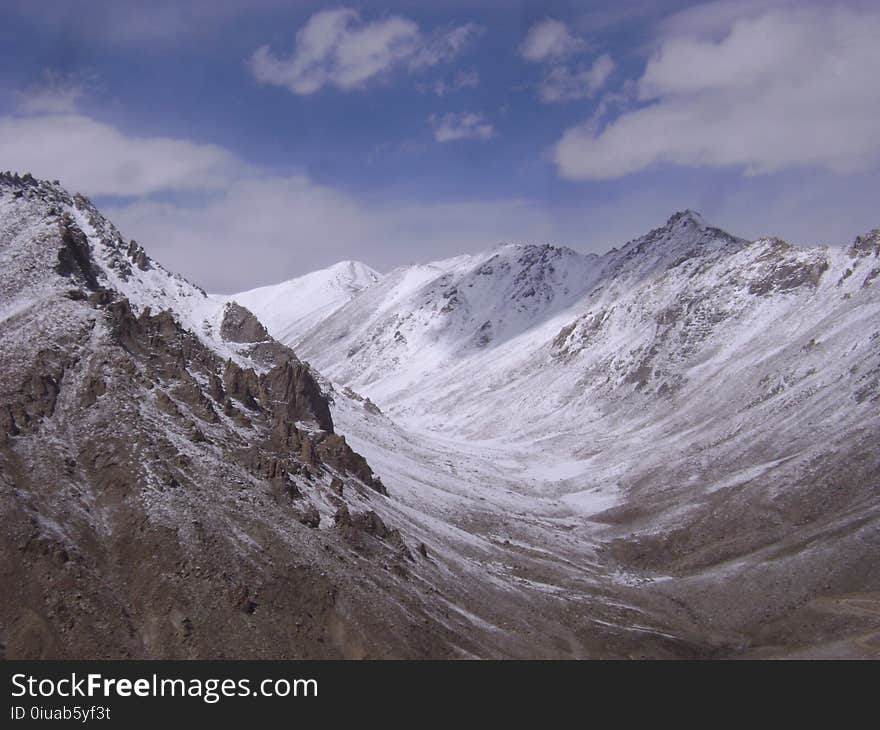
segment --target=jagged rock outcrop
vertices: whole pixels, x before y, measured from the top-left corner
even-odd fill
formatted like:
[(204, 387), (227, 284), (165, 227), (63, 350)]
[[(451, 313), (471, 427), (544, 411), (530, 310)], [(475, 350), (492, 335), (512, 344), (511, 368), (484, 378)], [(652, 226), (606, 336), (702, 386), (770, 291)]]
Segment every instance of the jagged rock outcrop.
[(850, 251), (852, 256), (869, 256), (880, 257), (880, 229), (875, 229), (863, 235), (857, 236)]
[(317, 453), (322, 461), (335, 467), (344, 473), (349, 474), (372, 487), (375, 491), (387, 496), (387, 491), (379, 478), (375, 476), (365, 459), (350, 448), (347, 443), (344, 436), (331, 433), (318, 440)]
[(238, 343), (255, 343), (268, 340), (269, 336), (265, 328), (250, 311), (234, 302), (229, 302), (225, 307), (220, 332), (223, 339)]
[(307, 366), (302, 363), (285, 360), (265, 374), (261, 379), (260, 399), (265, 407), (274, 407), (277, 418), (284, 422), (301, 420), (312, 421), (321, 429), (333, 434), (333, 423), (328, 402)]
[(59, 250), (56, 271), (62, 276), (78, 278), (92, 291), (98, 288), (97, 278), (91, 260), (91, 253), (86, 236), (73, 222), (69, 216), (65, 216), (59, 223), (63, 247)]

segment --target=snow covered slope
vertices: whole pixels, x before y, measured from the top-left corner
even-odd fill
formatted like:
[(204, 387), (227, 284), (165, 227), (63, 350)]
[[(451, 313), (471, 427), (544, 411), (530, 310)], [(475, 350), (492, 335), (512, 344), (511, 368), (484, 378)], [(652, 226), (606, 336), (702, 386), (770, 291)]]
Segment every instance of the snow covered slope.
[[(328, 376), (370, 398), (414, 440), (442, 452), (451, 470), (464, 475), (485, 459), (500, 469), (493, 477), (474, 474), (468, 481), (480, 498), (492, 499), (478, 485), (507, 483), (502, 494), (529, 494), (536, 510), (549, 497), (556, 520), (565, 515), (585, 527), (581, 545), (600, 539), (628, 574), (665, 581), (641, 592), (683, 601), (695, 612), (723, 613), (732, 637), (755, 631), (765, 610), (784, 626), (786, 611), (811, 604), (822, 585), (861, 591), (880, 588), (880, 573), (864, 550), (880, 547), (880, 457), (874, 447), (880, 432), (880, 231), (869, 232), (849, 246), (800, 248), (774, 238), (745, 241), (713, 227), (689, 210), (643, 236), (598, 258), (548, 246), (506, 246), (484, 254), (399, 269), (316, 325), (298, 341), (298, 350)], [(355, 439), (391, 488), (406, 494), (406, 480), (382, 456), (378, 438), (366, 432)], [(546, 534), (524, 541), (533, 546), (554, 544)], [(740, 596), (726, 588), (733, 574)]]
[[(880, 231), (867, 234), (848, 247), (802, 249), (772, 238), (748, 242), (717, 230), (690, 211), (603, 257), (551, 246), (519, 245), (390, 272), (329, 313), (293, 311), (294, 292), (283, 302), (295, 324), (288, 337), (329, 379), (273, 339), (251, 313), (168, 272), (117, 231), (86, 199), (27, 176), (0, 175), (0, 591), (17, 599), (0, 603), (0, 642), (5, 656), (268, 657), (559, 657), (811, 655), (872, 656), (880, 645), (880, 477)], [(342, 283), (373, 278), (343, 267), (341, 280), (323, 275), (305, 306)]]
[(380, 280), (381, 275), (363, 263), (356, 261), (344, 261), (327, 268), (280, 283), (243, 292), (224, 298), (230, 301), (236, 301), (254, 313), (267, 328), (271, 335), (282, 342), (293, 344), (314, 322), (325, 319), (363, 290)]
[(603, 256), (586, 256), (550, 246), (506, 246), (485, 254), (395, 270), (297, 340), (298, 349), (327, 375), (368, 395), (387, 412), (475, 436), (494, 437), (577, 429), (580, 422), (631, 403), (636, 411), (670, 398), (733, 362), (755, 362), (774, 355), (777, 348), (768, 342), (766, 352), (754, 351), (755, 340), (806, 337), (813, 326), (833, 313), (859, 328), (877, 309), (876, 287), (870, 287), (872, 264), (862, 262), (863, 275), (844, 276), (845, 270), (858, 271), (859, 255), (842, 248), (799, 249), (772, 238), (749, 243), (710, 226), (687, 210), (672, 217), (666, 225)]

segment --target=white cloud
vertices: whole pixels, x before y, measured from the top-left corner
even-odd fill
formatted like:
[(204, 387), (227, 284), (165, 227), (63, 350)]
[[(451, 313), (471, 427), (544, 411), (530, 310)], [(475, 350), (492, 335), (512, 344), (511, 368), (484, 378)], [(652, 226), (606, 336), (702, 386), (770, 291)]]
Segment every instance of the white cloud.
[(573, 71), (566, 65), (553, 67), (544, 78), (539, 88), (539, 98), (546, 103), (559, 103), (589, 98), (593, 97), (603, 87), (614, 70), (615, 65), (609, 54), (603, 54), (596, 59), (590, 68)]
[(422, 87), (422, 89), (430, 88), (435, 95), (442, 97), (459, 90), (470, 88), (475, 88), (479, 86), (480, 80), (479, 74), (475, 71), (460, 71), (450, 81), (440, 80), (435, 81), (430, 87)]
[(436, 31), (426, 39), (410, 61), (410, 67), (415, 68), (433, 66), (453, 60), (476, 38), (483, 33), (483, 28), (473, 23), (468, 23), (448, 30), (442, 30)]
[[(880, 11), (825, 5), (807, 7), (785, 4), (763, 10), (747, 2), (748, 13), (730, 20), (729, 6), (714, 4), (719, 15), (701, 14), (690, 33), (682, 34), (680, 28), (660, 43), (637, 84), (637, 98), (647, 105), (625, 112), (600, 130), (593, 121), (566, 131), (554, 151), (560, 175), (573, 179), (599, 179), (619, 177), (661, 162), (692, 166), (740, 166), (749, 174), (770, 173), (796, 166), (813, 165), (844, 173), (866, 168), (880, 159), (880, 86), (875, 79), (880, 63)], [(719, 34), (719, 23), (726, 18), (726, 30)]]
[[(705, 37), (720, 38), (727, 34), (735, 22), (758, 17), (770, 10), (806, 4), (804, 0), (711, 0), (682, 9), (663, 19), (659, 24), (660, 39), (666, 39), (678, 36)], [(863, 0), (848, 0), (851, 6)], [(813, 0), (814, 3), (829, 2), (829, 0)]]
[(797, 184), (780, 187), (768, 181), (752, 181), (720, 196), (696, 178), (683, 187), (629, 186), (605, 200), (582, 204), (551, 206), (522, 200), (475, 199), (437, 203), (402, 204), (393, 200), (360, 199), (330, 187), (321, 186), (303, 175), (284, 178), (240, 179), (221, 191), (192, 202), (139, 202), (102, 208), (126, 236), (133, 236), (162, 264), (187, 276), (211, 291), (233, 292), (280, 281), (347, 259), (360, 259), (382, 271), (410, 262), (424, 262), (468, 252), (483, 251), (502, 242), (555, 243), (601, 253), (659, 225), (675, 210), (690, 206), (706, 214), (708, 220), (742, 236), (780, 235), (795, 243), (847, 244), (858, 234), (876, 225), (877, 175), (860, 175), (842, 180), (820, 173), (797, 177)]
[(486, 140), (491, 138), (495, 132), (494, 127), (483, 114), (470, 112), (461, 112), (457, 113), (449, 113), (442, 115), (433, 115), (430, 119), (434, 129), (434, 136), (436, 141), (441, 143), (458, 140)]
[[(361, 258), (379, 267), (485, 249), (505, 239), (538, 240), (548, 237), (547, 215), (536, 206), (516, 200), (479, 200), (434, 204), (402, 204), (396, 201), (364, 201), (332, 187), (319, 185), (303, 174), (279, 178), (247, 164), (223, 148), (182, 139), (136, 137), (79, 113), (54, 113), (37, 115), (0, 117), (0, 157), (5, 167), (49, 179), (59, 178), (68, 189), (92, 196), (114, 196), (118, 201), (101, 207), (126, 235), (135, 237), (166, 266), (213, 290), (235, 291), (297, 275), (349, 258)], [(479, 115), (456, 117), (468, 135), (483, 136), (489, 132)], [(153, 194), (173, 193), (161, 201)], [(174, 195), (188, 191), (197, 195)]]
[(21, 111), (27, 114), (44, 114), (71, 113), (75, 111), (77, 103), (84, 94), (84, 89), (82, 83), (63, 77), (50, 71), (44, 71), (42, 82), (19, 94), (18, 105)]
[(505, 241), (552, 241), (555, 218), (538, 206), (517, 200), (486, 200), (404, 205), (394, 202), (362, 201), (336, 189), (319, 185), (305, 176), (288, 177), (241, 180), (219, 193), (193, 204), (150, 201), (108, 207), (105, 211), (126, 236), (133, 236), (164, 265), (187, 276), (210, 291), (232, 292), (280, 281), (347, 259), (360, 259), (382, 271), (409, 262), (422, 262), (489, 248)]
[[(231, 174), (241, 171), (244, 165), (222, 148), (208, 144), (198, 144), (185, 140), (160, 137), (138, 137), (125, 135), (113, 127), (80, 114), (67, 112), (27, 116), (0, 116), (0, 159), (5, 168), (30, 172), (39, 177), (61, 180), (65, 186), (90, 195), (143, 195), (161, 191), (213, 189), (222, 186)], [(35, 107), (46, 109), (46, 104)]]
[(588, 69), (579, 64), (576, 68), (563, 61), (568, 57), (589, 50), (586, 40), (573, 36), (565, 23), (554, 19), (546, 19), (532, 25), (520, 47), (520, 55), (528, 61), (549, 66), (538, 86), (538, 97), (545, 103), (562, 103), (590, 98), (602, 88), (616, 65), (608, 54), (600, 55)]
[(356, 10), (344, 8), (315, 13), (297, 33), (294, 54), (288, 58), (278, 58), (268, 46), (259, 47), (250, 58), (250, 68), (258, 82), (286, 87), (295, 94), (308, 95), (330, 85), (347, 92), (359, 88), (368, 82), (399, 67), (413, 69), (436, 65), (454, 58), (480, 30), (471, 23), (425, 37), (415, 22), (395, 15), (365, 24)]
[(566, 24), (554, 19), (545, 19), (530, 27), (520, 48), (520, 53), (526, 60), (534, 62), (541, 62), (560, 59), (585, 49), (587, 45), (583, 39), (578, 38), (571, 34)]

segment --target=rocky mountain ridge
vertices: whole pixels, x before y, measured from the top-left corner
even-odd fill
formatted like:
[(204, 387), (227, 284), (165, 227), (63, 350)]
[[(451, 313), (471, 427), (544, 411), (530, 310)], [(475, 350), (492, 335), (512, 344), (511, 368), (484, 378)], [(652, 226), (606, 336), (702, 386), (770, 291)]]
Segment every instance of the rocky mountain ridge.
[[(0, 382), (0, 482), (2, 489), (4, 595), (17, 597), (2, 604), (0, 644), (4, 656), (348, 656), (367, 651), (372, 655), (447, 652), (436, 635), (394, 637), (368, 624), (388, 622), (408, 591), (380, 585), (399, 582), (419, 552), (371, 508), (387, 491), (366, 462), (335, 430), (327, 398), (307, 365), (270, 337), (251, 313), (240, 307), (211, 301), (201, 290), (152, 261), (135, 241), (126, 241), (84, 197), (69, 195), (56, 184), (5, 173), (0, 178), (0, 291), (3, 295), (1, 360), (8, 365)], [(346, 568), (349, 552), (373, 568)], [(358, 578), (341, 578), (352, 569)], [(386, 600), (369, 598), (377, 590)]]
[(4, 173), (0, 178), (0, 509), (4, 527), (0, 578), (7, 600), (0, 610), (0, 648), (5, 657), (539, 657), (869, 655), (876, 650), (880, 495), (878, 455), (880, 372), (879, 232), (867, 233), (846, 249), (800, 249), (775, 239), (744, 242), (683, 211), (655, 231), (601, 257), (555, 247), (507, 245), (482, 254), (398, 269), (361, 288), (287, 348), (244, 306), (214, 297), (160, 267), (136, 242), (128, 241), (86, 200), (52, 183)]

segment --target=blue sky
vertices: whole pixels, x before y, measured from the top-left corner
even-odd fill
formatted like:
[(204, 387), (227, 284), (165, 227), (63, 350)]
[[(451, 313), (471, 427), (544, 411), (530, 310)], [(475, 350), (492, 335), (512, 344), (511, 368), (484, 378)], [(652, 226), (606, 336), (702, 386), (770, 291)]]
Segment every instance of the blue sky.
[(222, 0), (190, 3), (10, 1), (0, 11), (0, 168), (28, 170), (86, 193), (162, 261), (212, 290), (233, 291), (280, 280), (351, 257), (381, 269), (490, 247), (502, 241), (554, 242), (585, 251), (602, 251), (661, 223), (675, 210), (690, 207), (740, 236), (775, 234), (803, 243), (843, 243), (879, 223), (876, 192), (880, 181), (880, 93), (873, 77), (880, 66), (880, 12), (874, 3), (734, 0), (718, 2), (385, 2), (339, 3)]

